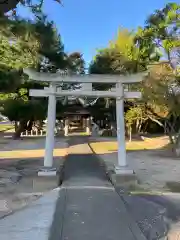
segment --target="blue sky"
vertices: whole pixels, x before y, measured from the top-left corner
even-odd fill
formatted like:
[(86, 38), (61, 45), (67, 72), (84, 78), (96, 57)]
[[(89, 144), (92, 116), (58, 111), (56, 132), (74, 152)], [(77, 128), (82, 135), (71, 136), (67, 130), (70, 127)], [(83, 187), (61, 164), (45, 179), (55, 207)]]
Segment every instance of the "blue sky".
[[(150, 14), (156, 9), (162, 8), (169, 2), (173, 2), (175, 1), (157, 0), (152, 0), (148, 1), (142, 0), (110, 0), (112, 1), (104, 0), (63, 0), (64, 8), (60, 5), (52, 0), (45, 0), (44, 8), (44, 12), (48, 14), (48, 18), (54, 21), (60, 33), (67, 52), (79, 51), (83, 54), (86, 61), (90, 63), (98, 48), (106, 47), (109, 41), (116, 37), (117, 31), (119, 27), (131, 29), (135, 29), (139, 26), (143, 26), (146, 18)], [(24, 16), (28, 16), (29, 12), (23, 9), (19, 9), (19, 13)]]

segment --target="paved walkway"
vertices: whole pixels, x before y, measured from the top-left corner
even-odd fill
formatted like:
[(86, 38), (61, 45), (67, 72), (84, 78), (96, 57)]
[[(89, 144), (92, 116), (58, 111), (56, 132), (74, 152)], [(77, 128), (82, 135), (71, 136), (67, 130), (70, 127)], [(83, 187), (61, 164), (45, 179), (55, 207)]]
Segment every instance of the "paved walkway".
[(107, 178), (105, 172), (99, 162), (95, 155), (93, 155), (88, 145), (85, 137), (72, 137), (70, 140), (70, 145), (77, 145), (70, 148), (70, 154), (65, 164), (65, 171), (64, 180), (57, 203), (54, 219), (51, 229), (49, 240), (101, 240), (99, 239), (108, 240), (115, 240), (119, 239), (126, 240), (145, 240), (144, 236), (127, 211), (123, 202), (110, 183)]
[(13, 239), (16, 240), (39, 240), (95, 240), (99, 239), (108, 240), (136, 240), (145, 240), (142, 231), (148, 240), (154, 240), (159, 239), (164, 240), (168, 238), (162, 236), (171, 228), (172, 228), (168, 235), (169, 239), (178, 239), (174, 237), (174, 231), (179, 234), (180, 225), (179, 218), (180, 214), (179, 195), (159, 196), (130, 196), (121, 192), (120, 196), (115, 192), (112, 186), (107, 179), (103, 169), (95, 155), (93, 155), (87, 143), (88, 139), (85, 137), (72, 137), (70, 142), (71, 146), (69, 150), (70, 154), (66, 162), (65, 169), (65, 179), (61, 187), (46, 194), (41, 198), (30, 206), (21, 211), (19, 211), (0, 220), (0, 239), (5, 240)]

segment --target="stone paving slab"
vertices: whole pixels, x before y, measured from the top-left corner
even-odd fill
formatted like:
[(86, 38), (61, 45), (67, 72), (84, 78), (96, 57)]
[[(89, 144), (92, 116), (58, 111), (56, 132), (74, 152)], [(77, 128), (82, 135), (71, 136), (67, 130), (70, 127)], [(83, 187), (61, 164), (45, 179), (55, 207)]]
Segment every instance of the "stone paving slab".
[(64, 219), (63, 223), (62, 234), (60, 239), (77, 240), (97, 240), (101, 239), (106, 240), (115, 240), (119, 239), (128, 240), (146, 240), (142, 233), (138, 228), (136, 224), (132, 220), (129, 215), (123, 203), (117, 194), (114, 190), (109, 188), (97, 189), (90, 188), (86, 189), (70, 189), (66, 188), (66, 202)]
[(123, 200), (132, 217), (133, 217), (136, 222), (141, 230), (148, 240), (158, 240), (163, 236), (164, 236), (168, 233), (169, 227), (167, 216), (167, 211), (165, 207), (154, 202), (151, 202), (144, 198), (139, 196), (135, 196), (129, 195), (129, 196), (125, 194), (121, 196)]
[(14, 214), (10, 215), (5, 218), (0, 220), (0, 239), (5, 240), (11, 240), (9, 239), (16, 240), (48, 240), (49, 236), (49, 230), (51, 226), (53, 219), (56, 202), (59, 195), (59, 190), (58, 188), (54, 190), (45, 195), (41, 198), (35, 202), (29, 207)]

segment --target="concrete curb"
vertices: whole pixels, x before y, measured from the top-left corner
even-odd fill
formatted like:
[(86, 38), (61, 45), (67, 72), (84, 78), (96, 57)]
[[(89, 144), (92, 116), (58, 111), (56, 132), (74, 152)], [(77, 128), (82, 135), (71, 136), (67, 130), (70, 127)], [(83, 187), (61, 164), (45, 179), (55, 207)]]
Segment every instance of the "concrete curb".
[[(100, 164), (104, 169), (109, 180), (116, 189), (118, 187), (115, 180), (112, 176), (115, 174), (114, 171), (109, 171), (107, 166), (104, 160), (100, 157), (96, 153), (91, 146), (89, 142), (88, 144), (93, 153), (94, 154), (98, 157)], [(130, 190), (129, 192), (126, 188), (121, 187), (121, 192), (123, 193), (130, 194)]]
[(64, 172), (65, 162), (69, 155), (69, 149), (70, 145), (69, 142), (69, 138), (66, 139), (67, 148), (67, 152), (65, 156), (64, 155), (64, 159), (63, 164), (61, 164), (57, 172), (58, 177), (59, 175), (58, 182), (58, 186), (61, 186), (64, 178)]
[(50, 230), (49, 232), (49, 236), (48, 240), (61, 240), (62, 236), (63, 229), (64, 223), (64, 218), (66, 210), (66, 205), (67, 201), (66, 197), (67, 199), (66, 189), (61, 188), (61, 191), (60, 196), (57, 200), (54, 213), (53, 220), (51, 224)]
[[(89, 142), (88, 145), (93, 153), (94, 154), (97, 156), (101, 166), (103, 167), (108, 178), (108, 179), (112, 184), (115, 188), (117, 187), (111, 176), (112, 176), (113, 172), (114, 173), (113, 171), (109, 171), (105, 162), (102, 158), (98, 156), (98, 153), (97, 155), (91, 146)], [(122, 189), (122, 192), (131, 193), (127, 191), (128, 190)]]

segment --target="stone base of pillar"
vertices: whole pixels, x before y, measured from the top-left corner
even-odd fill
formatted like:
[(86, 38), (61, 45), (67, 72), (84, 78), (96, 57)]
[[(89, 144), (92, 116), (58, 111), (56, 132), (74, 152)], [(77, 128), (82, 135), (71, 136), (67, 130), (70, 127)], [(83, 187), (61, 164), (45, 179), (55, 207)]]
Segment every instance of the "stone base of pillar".
[(38, 192), (42, 192), (52, 190), (58, 187), (59, 187), (60, 183), (59, 174), (57, 174), (57, 169), (55, 168), (44, 168), (40, 169), (36, 177), (34, 175), (33, 180), (33, 191)]
[(111, 180), (115, 187), (119, 187), (123, 189), (129, 189), (129, 187), (134, 187), (138, 185), (138, 181), (137, 176), (133, 170), (129, 169), (127, 168), (129, 167), (122, 167), (116, 166), (114, 169), (114, 173), (110, 175)]
[(117, 174), (124, 175), (131, 174), (129, 175), (134, 174), (136, 173), (132, 170), (130, 169), (127, 168), (129, 167), (122, 167), (116, 166), (114, 168), (114, 172)]
[(38, 176), (42, 177), (51, 176), (49, 177), (53, 176), (56, 176), (57, 172), (57, 169), (55, 168), (51, 168), (45, 167), (41, 169), (38, 171)]
[(33, 179), (33, 191), (36, 192), (44, 192), (52, 190), (57, 188), (58, 186), (59, 188), (59, 180), (58, 176), (45, 177), (41, 176), (42, 177), (37, 176), (37, 177)]

